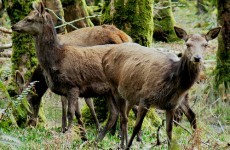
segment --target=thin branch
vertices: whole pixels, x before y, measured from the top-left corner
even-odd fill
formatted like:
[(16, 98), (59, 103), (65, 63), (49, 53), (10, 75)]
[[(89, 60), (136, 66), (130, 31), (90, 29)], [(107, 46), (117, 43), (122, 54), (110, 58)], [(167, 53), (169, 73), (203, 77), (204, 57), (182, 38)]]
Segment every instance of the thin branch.
[[(68, 22), (67, 22), (61, 18), (57, 15), (56, 14), (54, 11), (48, 8), (45, 9), (53, 13), (56, 18), (62, 21), (65, 25), (69, 25), (75, 29), (79, 29), (70, 23)], [(61, 26), (59, 27), (54, 27), (57, 28), (63, 27)]]
[(82, 18), (78, 19), (68, 22), (65, 23), (61, 25), (54, 27), (56, 28), (60, 28), (60, 27), (68, 25), (78, 21), (84, 20), (90, 18), (99, 17), (102, 15), (95, 15), (93, 16), (89, 16)]
[[(189, 130), (184, 127), (179, 123), (177, 121), (173, 120), (174, 124), (175, 123), (186, 131), (191, 135), (193, 134), (189, 131)], [(211, 146), (211, 145), (205, 142), (201, 141), (202, 144), (209, 146)]]
[(8, 29), (4, 27), (0, 27), (0, 31), (4, 33), (11, 34), (12, 34), (12, 30), (10, 29)]
[(179, 123), (177, 121), (173, 120), (173, 122), (182, 128), (186, 131), (191, 135), (193, 134), (189, 131), (189, 130), (184, 127)]

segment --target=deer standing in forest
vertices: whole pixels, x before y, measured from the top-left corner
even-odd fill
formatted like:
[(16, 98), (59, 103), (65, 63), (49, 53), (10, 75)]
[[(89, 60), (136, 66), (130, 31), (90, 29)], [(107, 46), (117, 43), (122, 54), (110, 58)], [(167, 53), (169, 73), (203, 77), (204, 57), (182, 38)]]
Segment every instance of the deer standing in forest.
[[(88, 27), (76, 30), (66, 34), (59, 34), (58, 37), (61, 43), (65, 44), (69, 44), (77, 46), (92, 46), (96, 45), (113, 44), (119, 44), (125, 42), (132, 42), (132, 39), (125, 33), (114, 26), (112, 25), (102, 25), (100, 26)], [(38, 114), (42, 96), (43, 96), (46, 91), (47, 91), (48, 87), (45, 81), (45, 78), (42, 69), (39, 64), (38, 66), (33, 73), (30, 79), (29, 78), (29, 82), (38, 81), (40, 81), (39, 82), (35, 84), (34, 90), (35, 89), (36, 94), (28, 94), (27, 98), (30, 104), (33, 113), (29, 113), (30, 117), (28, 124), (34, 126), (38, 123), (37, 122)], [(99, 130), (100, 129), (100, 125), (96, 115), (93, 102), (91, 98), (85, 98), (86, 103), (89, 108), (92, 115), (95, 121), (97, 129)], [(62, 99), (62, 124), (62, 131), (65, 132), (66, 130), (66, 101), (63, 96)], [(77, 100), (76, 105), (76, 113), (75, 113), (78, 120), (80, 126), (83, 126), (83, 122), (81, 120), (81, 115), (79, 105)]]
[[(210, 30), (206, 35), (194, 34), (188, 35), (182, 28), (174, 27), (177, 36), (185, 41), (187, 46), (180, 60), (177, 56), (170, 53), (164, 53), (132, 43), (123, 44), (110, 50), (103, 58), (103, 66), (105, 74), (110, 83), (117, 107), (121, 115), (122, 132), (121, 145), (123, 149), (125, 141), (128, 149), (132, 144), (133, 140), (141, 128), (142, 122), (151, 105), (159, 109), (166, 110), (166, 128), (169, 144), (173, 136), (172, 135), (173, 119), (176, 108), (181, 104), (183, 105), (183, 100), (188, 91), (196, 81), (199, 76), (200, 68), (203, 58), (202, 54), (208, 45), (208, 41), (217, 37), (222, 27), (220, 27)], [(139, 104), (138, 109), (138, 115), (132, 135), (128, 143), (127, 124), (128, 119), (127, 116), (131, 108), (137, 103)]]
[[(12, 30), (24, 33), (28, 33), (34, 36), (36, 49), (36, 54), (47, 84), (50, 89), (55, 93), (59, 95), (64, 96), (68, 101), (68, 129), (70, 129), (72, 125), (72, 121), (74, 116), (75, 110), (75, 104), (79, 96), (87, 98), (88, 97), (105, 96), (108, 103), (112, 105), (110, 102), (112, 98), (109, 85), (104, 75), (101, 62), (102, 58), (106, 52), (115, 45), (85, 47), (73, 46), (65, 44), (61, 44), (58, 39), (50, 14), (46, 12), (43, 4), (41, 3), (36, 4), (38, 5), (34, 5), (34, 11), (30, 12), (30, 14), (22, 20), (12, 26)], [(84, 141), (86, 138), (84, 129), (81, 128), (82, 138)], [(115, 108), (113, 105), (109, 110)], [(115, 112), (117, 110), (112, 110)], [(115, 117), (117, 117), (117, 113)]]

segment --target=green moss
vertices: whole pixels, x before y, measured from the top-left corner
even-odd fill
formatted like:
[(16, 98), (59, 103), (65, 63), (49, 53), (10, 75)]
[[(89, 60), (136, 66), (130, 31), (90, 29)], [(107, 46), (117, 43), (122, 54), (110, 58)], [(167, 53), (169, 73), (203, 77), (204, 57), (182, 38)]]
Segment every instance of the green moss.
[[(13, 31), (12, 38), (13, 51), (11, 59), (12, 63), (12, 78), (11, 82), (8, 87), (8, 90), (11, 96), (15, 96), (18, 90), (14, 78), (14, 74), (16, 70), (19, 70), (24, 73), (25, 80), (28, 80), (38, 63), (38, 62), (35, 55), (35, 46), (34, 42), (33, 37), (27, 34), (21, 34), (14, 32)], [(27, 16), (32, 9), (32, 4), (34, 0), (13, 0), (9, 1), (4, 1), (4, 5), (6, 9), (12, 24), (14, 24), (21, 20), (26, 16)], [(22, 108), (21, 115), (19, 115), (17, 122), (25, 122), (26, 116), (26, 110)]]
[[(107, 104), (105, 100), (101, 98), (94, 98), (93, 100), (95, 109), (99, 122), (104, 122), (106, 119), (108, 115), (108, 109)], [(82, 109), (83, 122), (87, 125), (90, 125), (95, 124), (94, 121), (95, 123), (93, 116), (91, 114), (89, 109), (87, 105), (84, 105)]]
[(217, 60), (217, 64), (214, 72), (215, 74), (215, 86), (216, 90), (220, 96), (224, 99), (225, 99), (229, 100), (230, 86), (230, 55), (229, 40), (228, 31), (229, 33), (228, 24), (226, 23), (228, 20), (225, 16), (229, 15), (229, 12), (227, 10), (229, 9), (230, 3), (229, 1), (224, 2), (226, 3), (219, 2), (218, 5), (218, 24), (222, 26), (222, 30), (219, 35), (218, 38), (218, 49), (216, 58)]
[(221, 94), (227, 95), (227, 93), (230, 93), (230, 59), (230, 51), (226, 50), (226, 48), (222, 38), (222, 36), (220, 33), (218, 40), (218, 49), (216, 59), (217, 57), (217, 64), (214, 72), (215, 76), (215, 87), (217, 92), (221, 92), (219, 93)]
[[(155, 26), (153, 36), (154, 40), (159, 41), (171, 42), (174, 41), (178, 40), (178, 39), (174, 31), (175, 20), (174, 19), (172, 11), (171, 2), (170, 0), (165, 0), (167, 1), (160, 1), (160, 6), (164, 8), (157, 11), (157, 13), (154, 17), (154, 22)], [(159, 0), (154, 2), (159, 2)]]
[[(148, 130), (155, 131), (157, 130), (157, 126), (158, 127), (161, 125), (162, 121), (159, 117), (155, 111), (155, 109), (151, 108), (148, 112), (144, 120), (142, 125), (142, 129), (148, 128)], [(133, 112), (131, 111), (130, 110), (128, 125), (129, 127), (133, 127), (135, 126), (136, 118)]]
[[(113, 4), (106, 0), (105, 3), (105, 7), (103, 11), (102, 22), (108, 24), (113, 24), (117, 26), (120, 29), (126, 32), (126, 33), (132, 37), (133, 41), (140, 44), (141, 45), (146, 46), (150, 46), (152, 42), (153, 26), (153, 15), (152, 17), (153, 9), (153, 1), (151, 0), (127, 0), (126, 2), (123, 0), (115, 0)], [(111, 7), (115, 9), (116, 10), (110, 10)]]

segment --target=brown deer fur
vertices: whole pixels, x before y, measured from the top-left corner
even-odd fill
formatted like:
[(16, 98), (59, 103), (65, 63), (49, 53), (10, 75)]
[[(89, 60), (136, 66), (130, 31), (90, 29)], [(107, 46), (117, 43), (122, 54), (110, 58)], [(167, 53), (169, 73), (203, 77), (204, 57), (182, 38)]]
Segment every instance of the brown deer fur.
[[(95, 45), (114, 44), (119, 44), (125, 42), (132, 42), (131, 38), (125, 33), (114, 26), (112, 25), (103, 25), (101, 26), (89, 27), (80, 29), (66, 34), (59, 34), (58, 37), (61, 43), (74, 45), (79, 46), (91, 46)], [(35, 126), (36, 124), (38, 115), (39, 107), (41, 100), (42, 97), (48, 88), (45, 82), (45, 79), (43, 75), (42, 70), (39, 65), (35, 70), (31, 78), (30, 78), (29, 82), (38, 81), (39, 81), (35, 86), (36, 95), (29, 95), (28, 98), (32, 108), (33, 112), (34, 113), (30, 114), (31, 118), (30, 117), (29, 124)], [(90, 109), (91, 113), (94, 117), (95, 122), (98, 130), (100, 127), (94, 108), (92, 99), (86, 98), (86, 103)], [(66, 122), (66, 114), (65, 105), (63, 105), (62, 128), (63, 132), (65, 132)], [(76, 115), (80, 125), (82, 126), (83, 124), (81, 120), (81, 116), (80, 111), (78, 107), (78, 103), (77, 101), (76, 108)], [(65, 100), (62, 96), (62, 103), (66, 103), (63, 101)]]
[(53, 24), (51, 17), (47, 12), (45, 12), (43, 4), (39, 3), (31, 13), (25, 18), (11, 27), (15, 31), (27, 33), (34, 35), (36, 47), (36, 54), (40, 65), (43, 71), (45, 78), (47, 84), (50, 89), (55, 93), (66, 97), (68, 101), (68, 128), (72, 127), (71, 126), (75, 110), (74, 106), (76, 101), (79, 96), (84, 97), (88, 97), (103, 96), (107, 97), (107, 102), (111, 101), (110, 87), (104, 75), (101, 63), (102, 58), (106, 52), (115, 45), (100, 46), (88, 47), (87, 48), (67, 45), (59, 43)]
[(199, 75), (202, 58), (202, 51), (206, 48), (208, 41), (215, 38), (218, 34), (221, 28), (216, 28), (210, 31), (205, 35), (193, 34), (195, 35), (189, 35), (182, 29), (174, 27), (178, 37), (186, 41), (187, 48), (184, 52), (181, 59), (177, 59), (173, 55), (164, 53), (135, 44), (123, 44), (109, 51), (103, 58), (103, 66), (105, 74), (111, 85), (112, 91), (121, 114), (122, 132), (122, 141), (121, 146), (123, 146), (125, 139), (127, 144), (127, 115), (130, 109), (139, 101), (138, 113), (138, 117), (131, 137), (127, 146), (128, 149), (131, 145), (134, 138), (140, 129), (144, 118), (151, 105), (159, 109), (166, 110), (166, 121), (167, 125), (166, 128), (169, 142), (171, 141), (173, 120), (175, 110), (181, 103), (188, 90), (196, 81)]

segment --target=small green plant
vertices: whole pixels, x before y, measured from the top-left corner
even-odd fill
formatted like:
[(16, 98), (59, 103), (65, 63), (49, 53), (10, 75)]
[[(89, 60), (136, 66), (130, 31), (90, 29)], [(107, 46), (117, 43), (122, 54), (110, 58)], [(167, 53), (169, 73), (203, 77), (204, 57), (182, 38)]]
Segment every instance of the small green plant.
[(0, 149), (7, 149), (5, 148), (9, 149), (8, 148), (12, 149), (16, 149), (15, 148), (20, 146), (21, 145), (21, 141), (18, 139), (14, 137), (8, 135), (2, 134), (0, 132)]
[[(7, 127), (10, 125), (12, 125), (16, 127), (20, 126), (19, 121), (18, 123), (19, 118), (25, 120), (26, 118), (27, 112), (30, 112), (30, 106), (26, 98), (27, 94), (32, 91), (32, 89), (37, 81), (33, 82), (30, 83), (28, 87), (24, 89), (22, 93), (15, 98), (16, 97), (11, 97), (7, 90), (6, 85), (4, 85), (4, 83), (0, 78), (0, 89), (3, 94), (6, 97), (1, 101), (6, 101), (5, 106), (0, 105), (0, 123), (1, 127)], [(5, 108), (2, 108), (3, 107)]]

